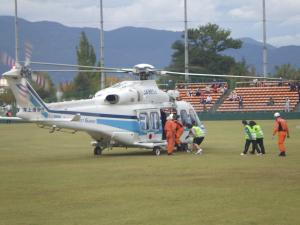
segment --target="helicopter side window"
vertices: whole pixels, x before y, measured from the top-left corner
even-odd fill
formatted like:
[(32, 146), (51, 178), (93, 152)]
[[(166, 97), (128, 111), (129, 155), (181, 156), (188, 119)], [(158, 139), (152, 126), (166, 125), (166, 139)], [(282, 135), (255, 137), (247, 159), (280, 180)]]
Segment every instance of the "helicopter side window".
[(140, 128), (143, 130), (147, 130), (149, 129), (148, 118), (148, 117), (147, 113), (141, 113), (139, 114)]
[(180, 117), (181, 115), (183, 125), (186, 126), (187, 124), (191, 124), (191, 120), (187, 112), (185, 111), (187, 110), (181, 110), (180, 113)]
[(151, 129), (156, 130), (158, 130), (160, 126), (160, 122), (159, 115), (157, 112), (151, 112), (150, 115), (150, 119)]

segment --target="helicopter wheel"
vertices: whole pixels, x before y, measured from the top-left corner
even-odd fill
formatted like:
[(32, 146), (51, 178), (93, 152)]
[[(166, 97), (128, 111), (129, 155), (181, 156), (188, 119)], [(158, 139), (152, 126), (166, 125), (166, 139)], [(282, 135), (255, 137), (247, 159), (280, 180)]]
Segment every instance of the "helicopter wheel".
[(101, 155), (102, 153), (102, 149), (98, 146), (97, 145), (94, 149), (94, 155)]
[(182, 143), (181, 151), (187, 151), (188, 149), (188, 144), (186, 143)]
[(159, 156), (161, 153), (161, 148), (157, 146), (158, 147), (154, 147), (153, 149), (153, 153), (157, 156)]

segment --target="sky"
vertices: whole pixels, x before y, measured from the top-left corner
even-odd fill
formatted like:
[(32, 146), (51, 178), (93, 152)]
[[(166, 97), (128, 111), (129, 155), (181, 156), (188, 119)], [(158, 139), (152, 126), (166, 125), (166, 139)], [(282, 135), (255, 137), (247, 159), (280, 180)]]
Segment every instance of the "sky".
[[(262, 0), (187, 0), (188, 22), (188, 28), (194, 28), (209, 23), (215, 23), (219, 25), (223, 28), (231, 30), (233, 38), (249, 37), (259, 41), (262, 41)], [(145, 27), (156, 29), (165, 30), (180, 31), (184, 29), (184, 0), (103, 0), (104, 30), (111, 30), (126, 26)], [(67, 26), (82, 27), (100, 27), (100, 0), (18, 0), (18, 13), (21, 18), (31, 21), (55, 21)], [(275, 46), (296, 45), (300, 45), (300, 0), (266, 0), (267, 28), (267, 42)], [(0, 15), (14, 15), (14, 0), (0, 0)]]

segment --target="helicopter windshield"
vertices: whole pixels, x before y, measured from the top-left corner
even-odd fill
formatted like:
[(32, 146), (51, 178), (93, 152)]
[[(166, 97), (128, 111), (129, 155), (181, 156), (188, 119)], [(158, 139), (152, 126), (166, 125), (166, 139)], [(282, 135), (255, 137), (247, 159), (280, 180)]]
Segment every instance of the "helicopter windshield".
[(185, 109), (181, 110), (180, 113), (181, 121), (185, 127), (186, 126), (189, 124), (194, 124), (198, 126), (201, 126), (202, 125), (197, 115), (193, 109), (190, 109), (188, 113)]
[(186, 110), (181, 110), (180, 113), (181, 121), (184, 126), (188, 126), (186, 125), (191, 124), (191, 120), (189, 115), (188, 114)]
[(199, 119), (198, 118), (198, 117), (193, 109), (191, 109), (189, 110), (191, 122), (192, 124), (196, 124), (198, 126), (202, 125)]

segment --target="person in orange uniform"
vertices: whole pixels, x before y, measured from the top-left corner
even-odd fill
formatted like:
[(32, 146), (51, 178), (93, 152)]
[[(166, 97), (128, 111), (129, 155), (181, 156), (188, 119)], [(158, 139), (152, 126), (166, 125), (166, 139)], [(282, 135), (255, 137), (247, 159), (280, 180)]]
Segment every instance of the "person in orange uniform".
[(174, 115), (176, 116), (176, 119), (174, 121), (176, 125), (175, 143), (177, 147), (177, 150), (181, 151), (182, 149), (182, 147), (180, 139), (182, 135), (184, 132), (184, 127), (182, 123), (178, 120), (179, 116), (178, 115)]
[(286, 137), (289, 138), (289, 131), (286, 120), (285, 120), (279, 115), (281, 114), (277, 112), (274, 114), (275, 120), (275, 122), (273, 132), (273, 137), (277, 132), (278, 136), (278, 145), (280, 152), (279, 156), (286, 156), (286, 149), (284, 143)]
[(164, 128), (166, 135), (167, 145), (167, 149), (168, 155), (172, 155), (174, 150), (175, 141), (176, 127), (176, 123), (172, 120), (174, 119), (173, 116), (175, 115), (171, 114), (167, 117), (167, 121)]

